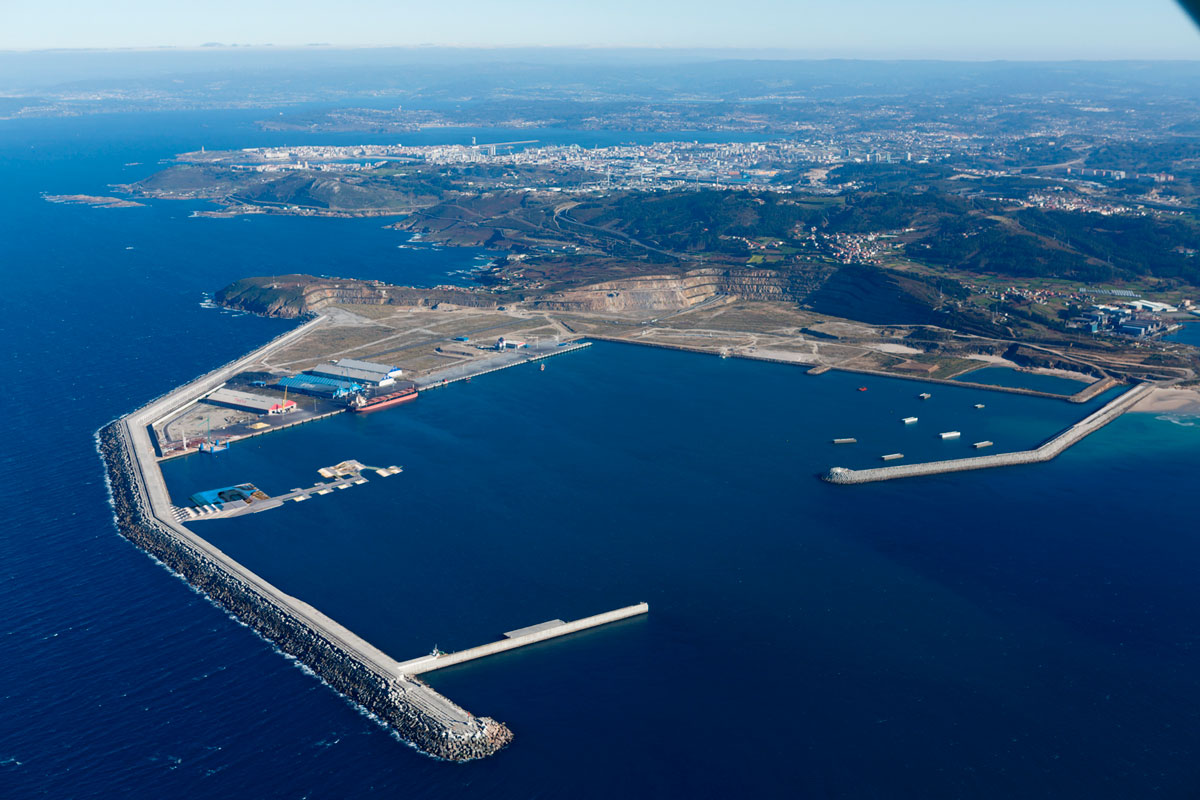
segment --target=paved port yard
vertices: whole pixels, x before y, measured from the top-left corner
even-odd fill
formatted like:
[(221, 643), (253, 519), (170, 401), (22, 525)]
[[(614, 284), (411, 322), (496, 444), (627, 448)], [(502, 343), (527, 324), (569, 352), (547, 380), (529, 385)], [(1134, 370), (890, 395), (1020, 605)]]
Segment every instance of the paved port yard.
[[(345, 400), (333, 400), (302, 395), (290, 395), (297, 403), (297, 409), (288, 413), (273, 415), (256, 415), (208, 405), (201, 399), (197, 403), (170, 416), (161, 424), (155, 424), (156, 442), (164, 460), (197, 452), (199, 447), (210, 433), (215, 442), (223, 443), (259, 435), (326, 418), (347, 410)], [(233, 421), (219, 426), (212, 426), (210, 430), (189, 426), (187, 440), (173, 437), (171, 433), (177, 432), (179, 418), (208, 413), (196, 409), (211, 409), (214, 418), (218, 416), (229, 416)]]
[[(590, 346), (587, 342), (560, 342), (548, 340), (526, 347), (489, 352), (485, 350), (471, 360), (446, 366), (431, 372), (418, 381), (398, 381), (396, 385), (368, 390), (366, 396), (371, 397), (389, 393), (412, 384), (421, 391), (435, 388), (525, 363), (541, 360)], [(288, 395), (298, 403), (297, 410), (283, 414), (256, 416), (212, 406), (212, 413), (235, 418), (231, 423), (210, 429), (212, 438), (221, 443), (229, 443), (322, 419), (348, 410), (346, 399), (335, 400), (296, 394)], [(212, 388), (199, 392), (191, 403), (182, 402), (179, 408), (154, 422), (155, 442), (164, 460), (194, 453), (205, 439), (205, 435), (197, 435), (201, 429), (197, 425), (186, 441), (170, 438), (162, 432), (169, 427), (174, 428), (180, 418), (198, 413), (196, 408), (205, 404), (200, 396), (223, 384), (219, 383)], [(249, 385), (241, 370), (236, 370), (224, 383), (240, 386)], [(259, 351), (257, 356), (249, 356), (240, 362), (245, 366), (271, 351)], [(291, 339), (270, 349), (294, 344), (295, 339)], [(253, 391), (264, 391), (254, 387)]]
[(479, 359), (450, 366), (432, 372), (416, 382), (418, 389), (423, 391), (525, 363), (543, 360), (550, 357), (578, 350), (591, 345), (586, 342), (557, 342), (549, 341), (535, 345), (498, 352), (485, 359)]

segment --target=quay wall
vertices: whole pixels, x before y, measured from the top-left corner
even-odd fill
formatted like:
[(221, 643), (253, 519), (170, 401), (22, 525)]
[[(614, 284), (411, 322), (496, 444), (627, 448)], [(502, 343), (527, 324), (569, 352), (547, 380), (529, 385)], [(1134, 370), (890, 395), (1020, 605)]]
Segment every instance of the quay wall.
[[(1062, 400), (1075, 403), (1085, 402), (1099, 393), (1120, 384), (1116, 380), (1097, 389), (1098, 382), (1089, 385), (1074, 395), (1065, 395), (1024, 388), (980, 383), (960, 380), (896, 373), (882, 370), (806, 362), (729, 351), (727, 357), (809, 368), (806, 374), (818, 376), (831, 370), (927, 383), (1002, 392)], [(697, 353), (718, 356), (721, 352), (701, 347), (672, 343), (655, 342), (589, 333), (587, 338), (603, 341)]]
[(1069, 428), (1051, 438), (1035, 449), (1001, 454), (905, 465), (858, 470), (835, 467), (821, 477), (824, 481), (836, 484), (860, 484), (902, 478), (1049, 461), (1077, 442), (1116, 419), (1154, 388), (1149, 384), (1139, 384)]
[(400, 663), (399, 670), (408, 675), (416, 675), (477, 659), (580, 631), (647, 613), (649, 609), (646, 603), (639, 604), (595, 615), (531, 633), (504, 639), (484, 645), (452, 653), (425, 657)]
[[(490, 366), (486, 366), (486, 361), (477, 371), (465, 372), (454, 377), (438, 377), (438, 371), (431, 371), (422, 381), (417, 383), (418, 392), (423, 392), (473, 378), (529, 363), (540, 361), (556, 356), (580, 350), (591, 346), (590, 342), (581, 341), (563, 345), (551, 351), (532, 354), (524, 354), (519, 351), (514, 351), (515, 358)], [(443, 374), (455, 368), (455, 364), (440, 370)]]

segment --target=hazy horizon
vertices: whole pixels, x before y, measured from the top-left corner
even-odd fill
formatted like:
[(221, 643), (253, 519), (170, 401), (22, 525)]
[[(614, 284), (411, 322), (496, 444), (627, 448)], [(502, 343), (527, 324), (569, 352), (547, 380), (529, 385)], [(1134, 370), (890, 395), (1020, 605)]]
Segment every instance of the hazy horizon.
[(54, 0), (5, 10), (0, 28), (0, 51), (205, 49), (210, 42), (259, 48), (301, 49), (320, 44), (326, 49), (584, 49), (740, 50), (785, 53), (808, 59), (843, 58), (877, 60), (1189, 60), (1200, 58), (1200, 37), (1185, 12), (1172, 0), (1136, 4), (1117, 0), (1014, 0), (1005, 3), (965, 4), (951, 0), (916, 0), (901, 4), (872, 0), (857, 0), (834, 7), (812, 2), (742, 0), (735, 13), (713, 0), (667, 0), (650, 6), (629, 0), (611, 0), (601, 6), (565, 7), (547, 0), (519, 0), (501, 5), (479, 0), (460, 0), (449, 14), (441, 7), (356, 0), (341, 4), (335, 14), (315, 0), (297, 0), (282, 14), (275, 5), (252, 1), (213, 0), (200, 15), (189, 9), (139, 0), (125, 0), (116, 12), (78, 0)]

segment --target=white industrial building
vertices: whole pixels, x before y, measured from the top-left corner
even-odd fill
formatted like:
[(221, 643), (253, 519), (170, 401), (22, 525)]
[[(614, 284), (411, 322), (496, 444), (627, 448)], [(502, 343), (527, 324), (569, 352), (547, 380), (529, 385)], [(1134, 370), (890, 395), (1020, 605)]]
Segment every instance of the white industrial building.
[(386, 372), (359, 369), (348, 365), (343, 362), (325, 364), (306, 370), (307, 374), (356, 383), (366, 386), (381, 387), (394, 384), (396, 379)]
[(344, 358), (331, 362), (338, 365), (368, 372), (377, 372), (389, 377), (396, 378), (402, 376), (402, 369), (398, 367), (372, 362)]

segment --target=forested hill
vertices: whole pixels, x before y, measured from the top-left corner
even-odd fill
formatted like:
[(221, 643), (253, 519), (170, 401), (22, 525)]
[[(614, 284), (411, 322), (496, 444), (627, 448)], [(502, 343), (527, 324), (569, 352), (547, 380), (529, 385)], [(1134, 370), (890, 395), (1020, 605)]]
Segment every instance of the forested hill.
[(775, 194), (726, 191), (668, 192), (628, 195), (585, 203), (572, 211), (576, 218), (679, 253), (745, 251), (744, 239), (771, 238), (797, 242), (814, 231), (825, 234), (887, 232), (902, 232), (908, 258), (936, 266), (952, 267), (962, 271), (1022, 277), (1047, 277), (1086, 281), (1129, 279), (1148, 276), (1200, 286), (1200, 227), (1191, 216), (1144, 213), (1105, 214), (1037, 209), (988, 199), (970, 199), (934, 190), (919, 191), (855, 192), (831, 198), (800, 198)]

